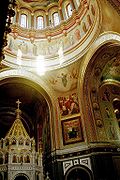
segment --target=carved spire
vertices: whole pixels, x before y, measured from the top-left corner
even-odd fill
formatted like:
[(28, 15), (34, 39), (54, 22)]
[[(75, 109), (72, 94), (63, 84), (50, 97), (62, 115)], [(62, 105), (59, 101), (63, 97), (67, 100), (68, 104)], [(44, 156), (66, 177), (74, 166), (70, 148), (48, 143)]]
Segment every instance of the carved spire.
[(16, 114), (16, 118), (13, 124), (8, 133), (6, 137), (13, 138), (13, 137), (17, 138), (21, 137), (25, 139), (28, 138), (30, 138), (26, 130), (25, 129), (23, 124), (20, 118), (21, 110), (19, 109), (20, 107), (21, 101), (20, 103), (19, 99), (16, 101), (17, 105)]

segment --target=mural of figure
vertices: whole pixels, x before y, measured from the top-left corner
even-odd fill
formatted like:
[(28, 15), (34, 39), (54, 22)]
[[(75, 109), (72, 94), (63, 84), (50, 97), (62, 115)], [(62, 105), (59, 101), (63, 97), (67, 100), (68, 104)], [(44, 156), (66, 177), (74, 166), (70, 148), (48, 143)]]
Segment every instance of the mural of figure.
[(64, 47), (63, 40), (59, 40), (61, 41), (58, 41), (57, 47), (58, 51), (62, 46), (63, 51), (64, 49)]
[(74, 44), (74, 40), (73, 35), (70, 35), (70, 44), (73, 45)]
[(80, 39), (80, 30), (78, 29), (77, 28), (74, 34), (75, 34), (75, 38), (78, 42)]
[(70, 110), (71, 114), (73, 114), (80, 112), (79, 111), (79, 109), (78, 104), (77, 104), (73, 101), (71, 104), (71, 112)]
[(58, 76), (58, 78), (61, 78), (63, 86), (66, 87), (67, 85), (67, 81), (68, 83), (67, 78), (67, 74), (61, 73), (61, 76)]
[(70, 112), (72, 114), (78, 113), (79, 111), (79, 107), (77, 98), (75, 94), (72, 94), (71, 99)]
[(36, 44), (33, 44), (33, 55), (36, 56), (37, 56), (37, 48)]
[(68, 115), (72, 114), (79, 113), (79, 109), (78, 100), (76, 94), (75, 93), (66, 97), (60, 97), (58, 98), (59, 106), (61, 111), (61, 115), (63, 116), (66, 115), (70, 114)]
[(9, 38), (8, 40), (8, 44), (7, 49), (11, 51), (12, 51), (13, 47), (13, 42), (12, 38)]
[(105, 101), (110, 101), (110, 94), (107, 88), (106, 88), (103, 95), (102, 100)]
[(114, 126), (112, 123), (113, 122), (110, 122), (109, 129), (109, 133), (110, 139), (117, 139), (117, 137)]
[(91, 5), (91, 11), (94, 16), (95, 16), (95, 10), (93, 5)]
[(18, 45), (18, 48), (23, 52), (21, 53), (27, 54), (28, 48), (27, 43), (23, 41)]
[(69, 112), (66, 106), (64, 104), (62, 107), (62, 116), (67, 115), (68, 115), (68, 111)]
[(85, 22), (82, 23), (82, 28), (85, 34), (87, 31), (87, 30)]
[(87, 20), (90, 27), (92, 24), (91, 18), (89, 14), (87, 16)]
[(70, 44), (69, 37), (67, 36), (64, 37), (64, 41), (65, 49), (66, 49), (70, 47)]

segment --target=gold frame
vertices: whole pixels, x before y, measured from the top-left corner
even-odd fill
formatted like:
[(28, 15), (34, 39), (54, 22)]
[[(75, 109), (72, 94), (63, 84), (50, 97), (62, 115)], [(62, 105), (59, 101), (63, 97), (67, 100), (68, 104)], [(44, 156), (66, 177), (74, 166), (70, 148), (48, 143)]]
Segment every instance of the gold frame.
[(62, 127), (63, 140), (63, 144), (65, 145), (69, 144), (83, 141), (83, 137), (82, 128), (81, 119), (78, 115), (78, 117), (74, 117), (69, 119), (66, 119), (61, 121)]

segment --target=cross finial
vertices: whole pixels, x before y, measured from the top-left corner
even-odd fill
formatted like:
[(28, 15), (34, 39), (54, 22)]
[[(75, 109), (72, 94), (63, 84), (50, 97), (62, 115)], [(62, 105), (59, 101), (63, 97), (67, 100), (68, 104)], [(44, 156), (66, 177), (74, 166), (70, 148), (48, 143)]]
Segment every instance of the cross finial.
[(19, 109), (21, 103), (19, 99), (15, 102), (17, 103), (17, 108)]

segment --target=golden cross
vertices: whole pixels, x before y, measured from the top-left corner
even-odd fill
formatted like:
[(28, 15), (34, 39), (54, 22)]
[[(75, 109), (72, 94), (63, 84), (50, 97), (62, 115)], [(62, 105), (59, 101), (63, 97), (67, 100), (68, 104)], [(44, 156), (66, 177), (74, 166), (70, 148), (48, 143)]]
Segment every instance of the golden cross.
[(16, 102), (18, 106), (18, 110), (21, 103), (19, 100), (19, 98)]

